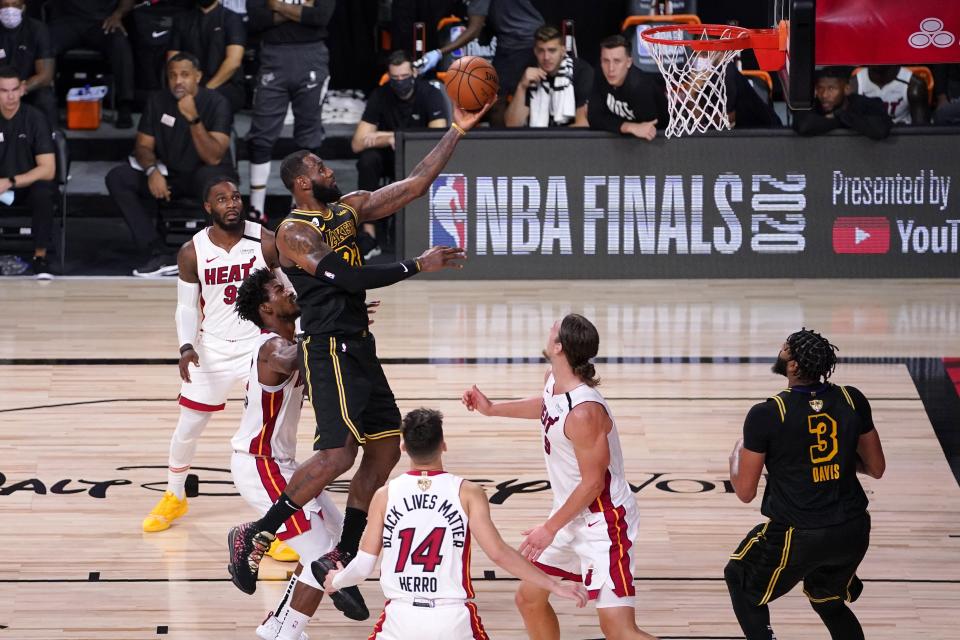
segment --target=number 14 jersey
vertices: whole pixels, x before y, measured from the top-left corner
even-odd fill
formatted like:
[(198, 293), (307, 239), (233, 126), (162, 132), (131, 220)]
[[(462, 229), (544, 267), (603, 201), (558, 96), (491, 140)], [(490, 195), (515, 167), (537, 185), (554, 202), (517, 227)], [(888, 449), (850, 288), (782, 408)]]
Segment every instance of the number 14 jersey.
[(410, 471), (389, 482), (382, 541), (383, 545), (380, 584), (386, 599), (401, 600), (415, 598), (438, 599), (469, 599), (475, 596), (470, 580), (470, 535), (468, 518), (459, 497), (462, 479), (442, 471)]
[(240, 319), (233, 309), (240, 285), (254, 270), (268, 267), (261, 248), (261, 224), (246, 220), (242, 238), (229, 252), (214, 244), (208, 236), (210, 227), (205, 228), (193, 235), (193, 243), (196, 253), (198, 274), (200, 285), (201, 332), (229, 341), (254, 339), (261, 332), (253, 323)]

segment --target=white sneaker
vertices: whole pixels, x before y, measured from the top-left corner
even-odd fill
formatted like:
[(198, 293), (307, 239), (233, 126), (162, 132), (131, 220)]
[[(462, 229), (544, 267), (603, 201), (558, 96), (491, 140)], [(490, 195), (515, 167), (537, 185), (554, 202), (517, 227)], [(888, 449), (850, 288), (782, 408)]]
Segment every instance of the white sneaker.
[[(281, 628), (281, 623), (271, 610), (264, 620), (262, 624), (257, 627), (256, 632), (257, 637), (263, 640), (275, 640)], [(299, 640), (309, 640), (308, 635), (302, 631)]]

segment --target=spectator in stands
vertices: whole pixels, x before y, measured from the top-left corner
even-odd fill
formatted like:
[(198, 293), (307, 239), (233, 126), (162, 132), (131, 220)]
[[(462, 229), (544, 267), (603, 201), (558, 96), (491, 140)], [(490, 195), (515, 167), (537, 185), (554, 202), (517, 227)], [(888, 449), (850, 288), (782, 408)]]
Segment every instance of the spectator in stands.
[(44, 23), (25, 14), (25, 0), (0, 0), (0, 59), (15, 68), (24, 82), (24, 94), (23, 101), (40, 110), (45, 116), (51, 129), (56, 128), (58, 121), (56, 98), (53, 90), (54, 68), (54, 56), (48, 28)]
[(501, 99), (490, 111), (489, 117), (492, 126), (503, 126), (506, 97), (515, 90), (526, 68), (534, 62), (531, 51), (534, 44), (534, 32), (546, 22), (530, 0), (470, 0), (468, 7), (468, 23), (466, 28), (456, 39), (439, 49), (432, 50), (415, 63), (422, 73), (432, 69), (444, 55), (466, 45), (478, 37), (488, 23), (497, 39), (496, 51), (492, 63), (498, 74), (500, 82), (499, 93)]
[(929, 97), (925, 82), (906, 68), (894, 65), (881, 65), (862, 68), (851, 78), (849, 86), (852, 93), (872, 98), (879, 98), (884, 104), (894, 124), (927, 124), (929, 120)]
[(416, 22), (423, 22), (425, 26), (425, 37), (424, 50), (431, 50), (439, 47), (436, 27), (441, 19), (451, 15), (466, 16), (466, 12), (463, 0), (393, 0), (391, 4), (390, 23), (391, 42), (393, 49), (408, 51), (412, 56), (415, 52), (413, 28)]
[(123, 17), (133, 8), (134, 0), (50, 0), (49, 29), (55, 55), (59, 56), (68, 50), (84, 46), (98, 50), (106, 59), (115, 78), (116, 98), (118, 109), (117, 121), (114, 125), (118, 128), (129, 128), (133, 126), (131, 112), (134, 95), (134, 76), (133, 55), (126, 31), (122, 23)]
[(934, 82), (935, 108), (932, 118), (934, 123), (940, 125), (960, 125), (960, 64), (946, 64), (933, 67)]
[(596, 75), (593, 92), (588, 103), (588, 119), (591, 128), (629, 135), (648, 140), (655, 138), (657, 127), (664, 128), (668, 120), (664, 90), (657, 77), (644, 73), (633, 65), (626, 39), (620, 35), (613, 35), (602, 41), (600, 60), (602, 74)]
[(517, 86), (506, 112), (505, 120), (507, 127), (553, 127), (562, 126), (589, 127), (587, 116), (587, 101), (593, 85), (593, 69), (585, 62), (566, 54), (561, 32), (551, 25), (543, 25), (535, 31), (533, 51), (537, 65), (526, 68)]
[(812, 110), (795, 112), (794, 127), (800, 135), (816, 135), (826, 133), (837, 128), (849, 128), (876, 140), (883, 139), (888, 136), (893, 123), (880, 99), (867, 97), (850, 92), (848, 69), (840, 67), (827, 67), (818, 71), (816, 75), (814, 104)]
[[(394, 179), (394, 164), (395, 132), (424, 127), (444, 129), (448, 126), (444, 97), (440, 91), (426, 81), (416, 79), (411, 58), (405, 51), (398, 50), (392, 53), (388, 61), (388, 84), (375, 89), (370, 96), (363, 114), (354, 133), (351, 144), (353, 152), (360, 155), (357, 163), (358, 175), (358, 189), (368, 191), (378, 190), (382, 178)], [(382, 253), (377, 239), (384, 236), (376, 230), (385, 231), (389, 219), (363, 225), (363, 232), (357, 242), (366, 260)]]
[(229, 102), (217, 92), (200, 86), (201, 74), (199, 61), (191, 54), (180, 52), (167, 62), (168, 88), (154, 92), (149, 98), (140, 121), (132, 162), (114, 168), (107, 175), (106, 184), (111, 196), (127, 222), (138, 248), (147, 259), (145, 264), (134, 271), (134, 276), (176, 275), (176, 261), (153, 221), (159, 200), (169, 201), (174, 197), (200, 197), (204, 183), (216, 176), (237, 177), (228, 152), (232, 120)]
[(5, 65), (0, 68), (0, 143), (0, 180), (0, 202), (11, 190), (14, 198), (5, 204), (27, 201), (32, 210), (34, 250), (32, 265), (35, 276), (49, 278), (51, 273), (47, 260), (47, 251), (50, 245), (53, 213), (54, 180), (56, 171), (54, 145), (49, 126), (43, 114), (32, 106), (21, 103), (23, 88), (18, 69)]
[(234, 114), (244, 107), (245, 94), (242, 64), (246, 41), (246, 32), (242, 16), (224, 8), (219, 0), (198, 0), (197, 7), (177, 17), (173, 26), (167, 59), (181, 51), (191, 53), (201, 61), (202, 85), (209, 89), (215, 90), (228, 100)]
[(294, 137), (299, 147), (318, 153), (324, 137), (320, 106), (329, 78), (329, 54), (325, 41), (328, 34), (327, 27), (336, 6), (336, 0), (317, 0), (301, 4), (286, 3), (280, 0), (247, 0), (249, 32), (261, 34), (260, 65), (253, 102), (253, 118), (248, 138), (250, 157), (250, 212), (264, 220), (266, 189), (273, 147), (281, 132), (288, 105), (292, 104), (294, 119)]

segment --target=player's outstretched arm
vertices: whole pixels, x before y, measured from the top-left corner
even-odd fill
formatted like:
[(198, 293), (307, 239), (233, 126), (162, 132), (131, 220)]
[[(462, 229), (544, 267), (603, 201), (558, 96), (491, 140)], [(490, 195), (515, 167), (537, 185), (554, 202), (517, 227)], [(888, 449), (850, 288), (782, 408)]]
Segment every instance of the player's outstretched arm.
[(344, 588), (357, 585), (368, 577), (373, 571), (382, 547), (383, 524), (387, 499), (387, 487), (385, 486), (377, 490), (372, 498), (368, 513), (368, 520), (359, 547), (358, 555), (344, 568), (338, 562), (338, 569), (328, 572), (325, 578), (323, 586), (325, 592), (329, 594)]
[(258, 356), (258, 367), (260, 374), (260, 380), (264, 379), (263, 374), (267, 372), (278, 373), (286, 377), (298, 369), (298, 344), (289, 342), (276, 336), (261, 346)]
[(561, 597), (575, 601), (578, 607), (584, 607), (589, 596), (583, 586), (577, 583), (557, 581), (544, 573), (525, 559), (515, 550), (505, 543), (491, 518), (487, 498), (482, 488), (468, 481), (464, 481), (461, 486), (460, 497), (468, 516), (470, 524), (470, 531), (482, 549), (494, 563), (514, 576)]
[(389, 216), (416, 199), (424, 195), (449, 160), (460, 138), (475, 125), (497, 100), (494, 95), (479, 112), (466, 112), (455, 106), (454, 111), (454, 124), (428, 154), (405, 179), (394, 182), (374, 192), (360, 191), (349, 193), (340, 200), (357, 211), (359, 223), (369, 222)]
[(519, 400), (494, 403), (490, 401), (484, 393), (479, 390), (475, 384), (472, 387), (464, 391), (461, 400), (462, 404), (470, 411), (475, 411), (485, 416), (533, 419), (539, 419), (541, 415), (542, 400), (539, 396)]
[(199, 357), (194, 347), (200, 324), (200, 312), (199, 308), (200, 286), (196, 252), (192, 240), (183, 244), (177, 255), (178, 273), (177, 304), (175, 318), (180, 354), (178, 366), (181, 379), (190, 383), (189, 364), (199, 366)]

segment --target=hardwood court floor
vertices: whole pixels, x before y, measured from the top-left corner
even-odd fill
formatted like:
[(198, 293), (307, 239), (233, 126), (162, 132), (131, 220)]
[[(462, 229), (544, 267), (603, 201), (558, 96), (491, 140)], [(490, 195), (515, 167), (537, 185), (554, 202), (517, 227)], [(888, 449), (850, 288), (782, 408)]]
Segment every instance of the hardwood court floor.
[[(546, 518), (550, 504), (536, 423), (481, 418), (462, 409), (457, 398), (473, 382), (494, 397), (509, 398), (539, 393), (545, 367), (537, 361), (549, 324), (571, 309), (593, 318), (601, 332), (600, 374), (621, 431), (629, 480), (636, 486), (642, 521), (637, 549), (637, 616), (641, 626), (665, 639), (729, 639), (741, 637), (721, 578), (726, 558), (749, 528), (761, 520), (758, 502), (744, 506), (726, 489), (727, 457), (749, 406), (781, 388), (768, 368), (786, 334), (805, 325), (822, 331), (842, 349), (836, 381), (857, 386), (870, 398), (889, 464), (883, 480), (864, 479), (873, 517), (872, 545), (860, 572), (867, 586), (855, 609), (871, 639), (957, 639), (956, 614), (960, 593), (960, 491), (934, 430), (957, 439), (957, 397), (931, 395), (930, 371), (943, 373), (942, 357), (960, 356), (960, 289), (950, 281), (669, 281), (458, 283), (413, 280), (373, 293), (384, 302), (373, 328), (401, 409), (435, 406), (447, 415), (448, 469), (486, 485), (494, 518), (509, 543), (519, 544), (521, 530)], [(173, 280), (60, 280), (45, 284), (22, 280), (0, 281), (4, 318), (0, 341), (0, 538), (6, 546), (0, 570), (0, 638), (37, 639), (253, 638), (255, 625), (279, 599), (288, 567), (265, 559), (257, 594), (246, 597), (227, 580), (225, 536), (229, 526), (254, 515), (234, 492), (229, 479), (229, 441), (241, 412), (241, 389), (206, 429), (195, 463), (203, 495), (190, 501), (190, 513), (165, 533), (143, 534), (139, 525), (164, 486), (168, 442), (177, 416)], [(515, 584), (477, 549), (472, 567), (482, 619), (492, 639), (525, 638), (512, 601)], [(828, 638), (799, 589), (771, 605), (777, 636), (783, 640)], [(308, 629), (311, 638), (367, 638), (373, 623), (350, 623), (325, 602)], [(559, 606), (564, 639), (600, 638), (593, 611)], [(362, 586), (374, 619), (383, 601), (375, 581)], [(306, 411), (301, 426), (301, 457), (308, 456), (313, 419)], [(345, 497), (342, 483), (334, 487), (340, 505)]]

